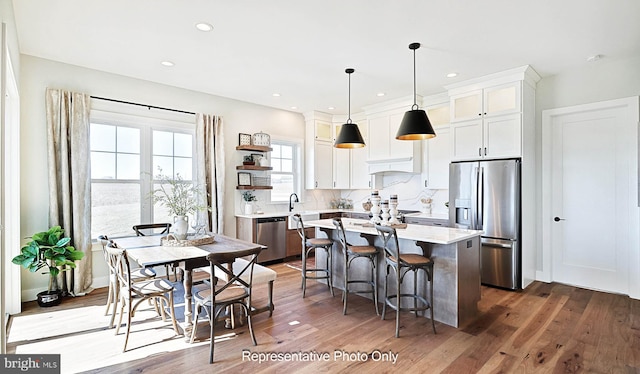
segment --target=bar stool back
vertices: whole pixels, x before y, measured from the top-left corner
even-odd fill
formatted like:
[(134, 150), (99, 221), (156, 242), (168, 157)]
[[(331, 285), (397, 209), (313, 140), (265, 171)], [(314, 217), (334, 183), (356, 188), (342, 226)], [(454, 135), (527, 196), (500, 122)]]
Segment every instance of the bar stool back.
[[(385, 319), (386, 306), (396, 310), (396, 324), (395, 337), (399, 338), (399, 316), (401, 310), (415, 312), (416, 318), (418, 315), (418, 311), (430, 310), (431, 323), (434, 334), (436, 333), (432, 303), (433, 301), (433, 263), (430, 258), (417, 254), (404, 254), (400, 253), (396, 229), (386, 226), (376, 225), (375, 227), (384, 244), (386, 268), (386, 275), (384, 289), (385, 301), (382, 312), (382, 319)], [(430, 300), (427, 300), (418, 293), (417, 284), (417, 277), (419, 269), (425, 271), (429, 285), (429, 296)], [(413, 271), (413, 293), (402, 293), (401, 288), (404, 277), (408, 271)], [(394, 270), (394, 279), (396, 287), (396, 294), (392, 295), (388, 295), (388, 286), (389, 272), (390, 268)], [(414, 301), (414, 307), (401, 307), (401, 298), (412, 298)]]
[[(377, 292), (377, 274), (378, 248), (369, 245), (357, 246), (349, 244), (346, 240), (346, 236), (343, 224), (341, 218), (335, 218), (332, 223), (336, 226), (339, 239), (343, 249), (344, 259), (343, 263), (344, 277), (343, 308), (343, 315), (345, 315), (347, 310), (348, 296), (349, 293), (372, 294), (376, 312), (379, 316)], [(349, 280), (349, 271), (351, 262), (359, 258), (363, 258), (369, 260), (371, 268), (370, 280), (361, 279), (355, 280)], [(369, 290), (351, 290), (349, 284), (365, 284), (370, 286)]]
[[(296, 224), (297, 231), (301, 239), (302, 251), (302, 269), (301, 273), (302, 277), (302, 296), (305, 297), (306, 289), (306, 279), (326, 279), (332, 296), (334, 296), (334, 293), (332, 279), (332, 251), (333, 241), (328, 238), (307, 238), (306, 235), (303, 222), (300, 214), (293, 214), (292, 218)], [(324, 269), (317, 268), (317, 263), (315, 268), (307, 268), (306, 261), (312, 251), (316, 251), (318, 249), (322, 249), (326, 251), (327, 255)]]

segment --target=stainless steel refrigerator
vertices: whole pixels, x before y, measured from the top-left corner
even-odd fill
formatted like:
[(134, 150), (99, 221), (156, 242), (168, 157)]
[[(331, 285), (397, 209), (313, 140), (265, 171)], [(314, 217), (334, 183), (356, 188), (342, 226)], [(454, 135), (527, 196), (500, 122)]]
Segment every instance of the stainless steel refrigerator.
[(481, 283), (508, 289), (521, 289), (521, 196), (520, 159), (461, 162), (450, 163), (449, 210), (450, 222), (453, 227), (474, 229), (485, 231), (481, 237)]

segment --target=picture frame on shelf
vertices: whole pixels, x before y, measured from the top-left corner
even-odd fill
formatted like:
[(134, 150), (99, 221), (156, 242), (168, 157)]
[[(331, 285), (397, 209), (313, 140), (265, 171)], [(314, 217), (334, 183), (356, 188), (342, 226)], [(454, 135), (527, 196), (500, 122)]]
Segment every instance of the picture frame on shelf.
[(251, 186), (251, 180), (252, 178), (251, 173), (239, 172), (238, 175), (238, 185), (241, 186)]
[(270, 140), (270, 135), (262, 132), (257, 133), (253, 134), (252, 139), (252, 144), (258, 146), (267, 146), (267, 147), (271, 145)]
[(252, 143), (252, 135), (250, 134), (243, 133), (239, 133), (239, 144), (240, 146), (247, 145), (251, 145)]

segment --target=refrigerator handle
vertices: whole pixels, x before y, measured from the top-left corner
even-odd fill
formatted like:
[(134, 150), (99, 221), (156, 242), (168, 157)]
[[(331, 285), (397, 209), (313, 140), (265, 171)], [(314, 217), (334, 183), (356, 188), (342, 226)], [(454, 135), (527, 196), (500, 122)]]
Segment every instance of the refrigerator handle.
[(477, 220), (478, 224), (476, 229), (480, 230), (484, 229), (483, 228), (484, 192), (484, 167), (479, 167), (478, 171), (477, 188), (478, 193), (477, 194), (477, 206), (476, 210), (478, 215)]
[(471, 196), (472, 201), (471, 202), (471, 209), (472, 209), (470, 217), (471, 222), (470, 223), (470, 229), (477, 229), (477, 209), (478, 201), (477, 203), (478, 195), (478, 184), (479, 168), (474, 166), (472, 177), (472, 184), (471, 182), (472, 187)]

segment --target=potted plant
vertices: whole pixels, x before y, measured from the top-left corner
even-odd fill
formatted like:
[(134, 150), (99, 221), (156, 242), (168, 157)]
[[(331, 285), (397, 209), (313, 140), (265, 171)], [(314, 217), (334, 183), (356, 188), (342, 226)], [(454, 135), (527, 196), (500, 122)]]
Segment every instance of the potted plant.
[(54, 226), (47, 231), (37, 233), (31, 236), (31, 241), (21, 248), (21, 253), (12, 259), (12, 263), (23, 266), (31, 272), (35, 272), (45, 267), (48, 267), (49, 279), (48, 290), (37, 294), (38, 305), (45, 307), (57, 305), (61, 302), (61, 292), (58, 287), (57, 277), (61, 271), (65, 271), (76, 266), (76, 262), (84, 257), (84, 253), (80, 251), (76, 251), (74, 247), (69, 245), (71, 239), (67, 237), (63, 237), (64, 231), (60, 226)]
[(245, 214), (253, 214), (253, 206), (252, 202), (257, 200), (256, 196), (254, 195), (252, 191), (246, 191), (242, 193), (242, 197), (245, 204), (244, 208)]
[(243, 165), (255, 165), (255, 161), (251, 155), (245, 155), (243, 159)]
[(200, 191), (196, 185), (191, 182), (183, 180), (178, 172), (174, 179), (162, 174), (162, 169), (159, 168), (159, 173), (154, 179), (161, 181), (159, 188), (154, 190), (152, 196), (154, 203), (159, 203), (164, 206), (169, 210), (169, 214), (173, 215), (173, 219), (174, 235), (180, 240), (186, 239), (189, 226), (189, 222), (188, 215), (200, 210), (205, 209), (198, 204), (198, 198)]

